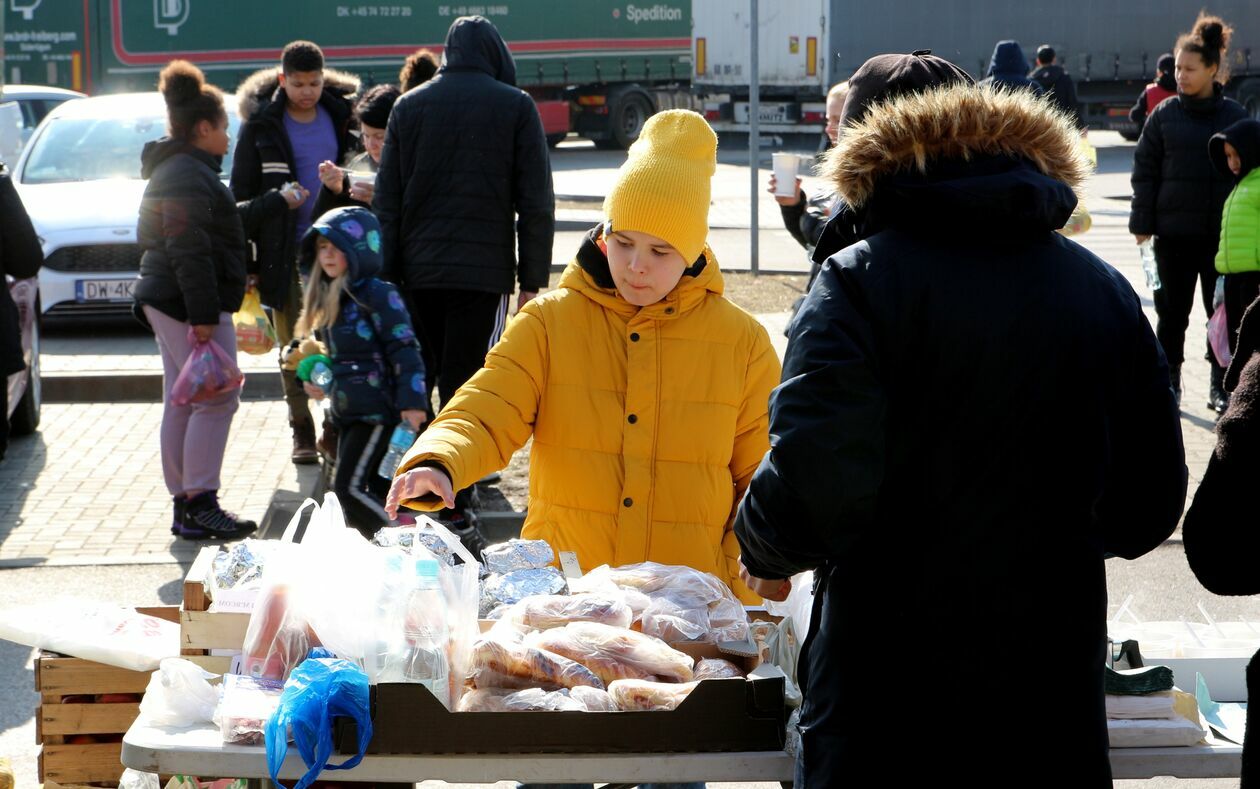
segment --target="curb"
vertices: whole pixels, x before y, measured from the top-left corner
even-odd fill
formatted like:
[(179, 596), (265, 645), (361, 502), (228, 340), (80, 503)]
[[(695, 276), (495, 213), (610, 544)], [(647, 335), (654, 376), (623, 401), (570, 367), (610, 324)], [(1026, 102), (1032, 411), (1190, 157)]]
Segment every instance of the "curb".
[[(128, 403), (143, 402), (160, 403), (163, 399), (163, 377), (161, 373), (123, 373), (111, 371), (98, 373), (44, 374), (40, 378), (43, 403), (86, 403), (107, 402)], [(283, 389), (280, 372), (249, 372), (242, 393), (242, 400), (274, 400), (283, 398)]]

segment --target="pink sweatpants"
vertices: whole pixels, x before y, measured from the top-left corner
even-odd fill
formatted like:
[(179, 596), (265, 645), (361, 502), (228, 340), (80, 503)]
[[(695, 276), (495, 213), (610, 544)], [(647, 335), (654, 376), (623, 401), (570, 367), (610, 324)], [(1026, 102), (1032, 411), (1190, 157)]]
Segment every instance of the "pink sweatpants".
[[(175, 319), (145, 304), (143, 311), (154, 331), (164, 367), (164, 409), (160, 433), (161, 454), (165, 484), (173, 497), (189, 491), (218, 490), (221, 483), (220, 474), (232, 419), (239, 406), (240, 388), (212, 399), (183, 406), (171, 405), (170, 392), (191, 350), (188, 340), (189, 324)], [(223, 313), (212, 337), (233, 359), (236, 355), (236, 337), (230, 313)]]

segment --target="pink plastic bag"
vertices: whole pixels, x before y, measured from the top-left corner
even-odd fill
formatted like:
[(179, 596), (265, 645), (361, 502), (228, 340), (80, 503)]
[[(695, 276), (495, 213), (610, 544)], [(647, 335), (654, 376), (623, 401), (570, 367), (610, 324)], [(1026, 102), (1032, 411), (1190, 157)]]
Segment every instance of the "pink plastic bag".
[(1220, 367), (1229, 367), (1232, 357), (1229, 347), (1228, 327), (1227, 323), (1225, 305), (1220, 303), (1216, 308), (1208, 323), (1208, 338), (1214, 355)]
[(189, 339), (192, 349), (171, 391), (172, 405), (181, 406), (210, 399), (242, 386), (244, 377), (234, 360), (213, 340), (202, 343), (196, 341), (194, 333), (189, 329)]

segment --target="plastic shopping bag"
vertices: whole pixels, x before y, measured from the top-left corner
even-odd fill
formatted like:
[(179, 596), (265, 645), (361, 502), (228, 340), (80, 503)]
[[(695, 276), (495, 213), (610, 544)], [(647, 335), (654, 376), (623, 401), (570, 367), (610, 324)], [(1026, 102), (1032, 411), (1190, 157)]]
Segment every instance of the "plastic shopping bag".
[(142, 614), (133, 609), (86, 599), (60, 599), (0, 611), (0, 639), (135, 671), (152, 671), (158, 667), (163, 658), (179, 656), (179, 624)]
[(1217, 362), (1222, 367), (1228, 367), (1232, 359), (1232, 354), (1229, 347), (1229, 332), (1225, 306), (1222, 302), (1216, 308), (1208, 323), (1208, 336), (1210, 345)]
[[(346, 660), (323, 658), (308, 658), (293, 671), (282, 692), (279, 707), (267, 722), (265, 736), (268, 766), (271, 780), (283, 789), (279, 774), (287, 756), (289, 731), (308, 771), (294, 785), (294, 789), (305, 789), (318, 778), (322, 770), (348, 770), (360, 763), (372, 736), (373, 727), (369, 706), (369, 687), (366, 674), (356, 665)], [(358, 753), (339, 765), (328, 764), (333, 752), (333, 719), (338, 716), (351, 717), (356, 724), (358, 735)]]
[(140, 713), (148, 722), (159, 726), (186, 727), (213, 720), (219, 701), (219, 691), (206, 681), (218, 675), (207, 672), (188, 660), (179, 658), (167, 658), (161, 661), (160, 669), (152, 675), (140, 705)]
[(183, 406), (212, 398), (242, 386), (244, 377), (234, 359), (212, 340), (203, 343), (197, 341), (190, 327), (189, 340), (192, 349), (171, 391), (172, 405)]
[(248, 354), (259, 355), (270, 352), (277, 345), (277, 337), (274, 327), (264, 311), (256, 288), (249, 288), (245, 293), (240, 309), (232, 316), (235, 329), (238, 349)]

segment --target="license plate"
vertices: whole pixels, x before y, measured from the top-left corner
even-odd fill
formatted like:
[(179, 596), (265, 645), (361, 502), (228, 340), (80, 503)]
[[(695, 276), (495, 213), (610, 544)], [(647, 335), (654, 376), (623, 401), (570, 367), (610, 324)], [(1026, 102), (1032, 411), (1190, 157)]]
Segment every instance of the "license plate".
[(133, 301), (136, 279), (101, 279), (99, 280), (75, 280), (75, 297), (77, 302), (126, 302)]
[(782, 105), (773, 105), (768, 107), (763, 105), (759, 107), (758, 117), (761, 123), (784, 123), (788, 122), (788, 114), (787, 107)]
[(1109, 117), (1128, 117), (1129, 111), (1127, 108), (1121, 108), (1111, 107), (1113, 108), (1108, 108), (1107, 113)]

